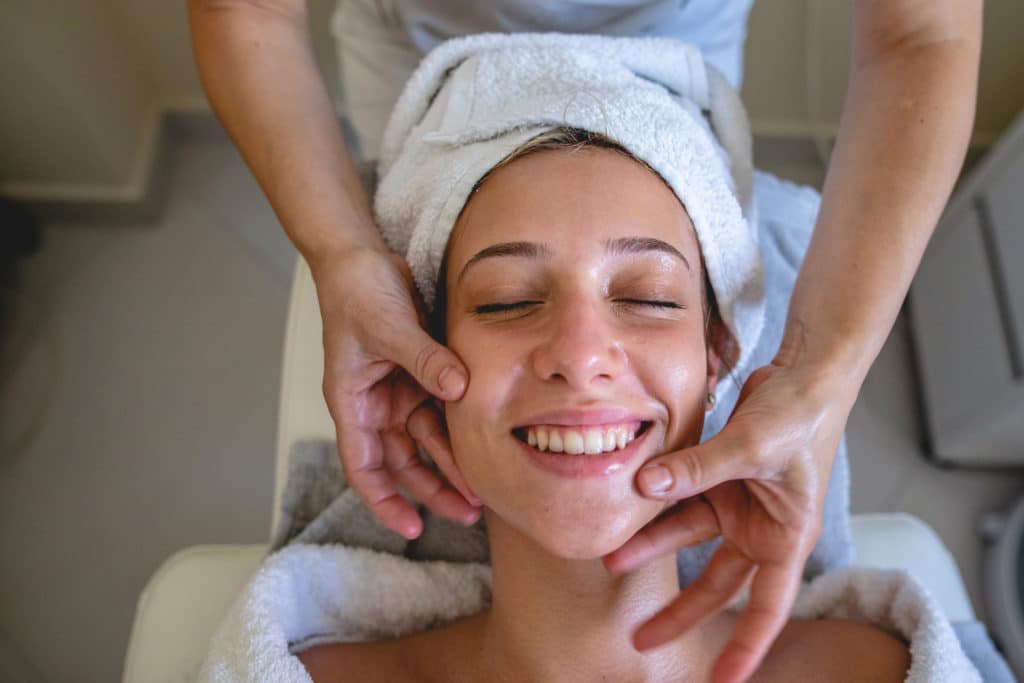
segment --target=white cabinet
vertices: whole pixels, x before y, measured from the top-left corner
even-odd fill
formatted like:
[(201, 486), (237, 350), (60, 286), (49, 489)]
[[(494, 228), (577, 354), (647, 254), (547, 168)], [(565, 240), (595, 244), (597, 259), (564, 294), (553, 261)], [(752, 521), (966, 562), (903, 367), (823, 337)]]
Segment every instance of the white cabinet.
[(1024, 467), (1024, 112), (980, 163), (953, 197), (930, 242), (909, 292), (909, 310), (919, 379), (932, 456), (940, 462), (968, 467)]

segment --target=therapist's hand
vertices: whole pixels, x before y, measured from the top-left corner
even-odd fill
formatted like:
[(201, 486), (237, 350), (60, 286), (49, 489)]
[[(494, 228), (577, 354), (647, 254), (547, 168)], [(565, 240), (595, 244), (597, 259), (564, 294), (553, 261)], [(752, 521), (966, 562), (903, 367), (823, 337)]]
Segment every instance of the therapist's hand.
[[(803, 567), (820, 534), (822, 516), (833, 460), (857, 392), (837, 378), (828, 378), (811, 371), (775, 363), (756, 370), (745, 383), (731, 417), (719, 434), (702, 444), (655, 458), (637, 476), (638, 489), (650, 498), (682, 500), (645, 527), (620, 548), (604, 557), (605, 566), (614, 573), (627, 572), (655, 557), (722, 536), (722, 541), (701, 576), (685, 587), (677, 598), (634, 633), (634, 643), (639, 651), (655, 647), (677, 637), (727, 607), (750, 579), (749, 602), (736, 621), (732, 636), (714, 666), (713, 683), (742, 682), (754, 672), (786, 622), (799, 588)], [(662, 494), (653, 494), (643, 475), (653, 464), (665, 467), (673, 480)]]
[[(398, 254), (358, 247), (332, 260), (317, 264), (313, 271), (322, 316), (325, 359), (323, 392), (336, 428), (338, 449), (346, 479), (382, 525), (410, 539), (421, 534), (422, 522), (414, 507), (399, 494), (397, 484), (436, 514), (468, 524), (479, 519), (479, 503), (454, 464), (442, 415), (428, 393), (441, 399), (457, 400), (465, 391), (469, 375), (458, 357), (430, 337), (423, 328), (424, 312), (417, 299), (409, 266)], [(423, 447), (447, 479), (447, 483), (418, 456), (417, 444)]]

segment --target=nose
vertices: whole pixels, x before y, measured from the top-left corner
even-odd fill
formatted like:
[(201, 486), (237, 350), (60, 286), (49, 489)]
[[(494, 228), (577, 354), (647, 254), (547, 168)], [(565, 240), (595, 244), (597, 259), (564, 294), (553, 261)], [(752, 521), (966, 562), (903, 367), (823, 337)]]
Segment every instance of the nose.
[(532, 360), (535, 373), (543, 381), (562, 382), (574, 390), (585, 390), (612, 382), (621, 376), (627, 365), (627, 358), (623, 348), (621, 336), (601, 303), (578, 297), (558, 303), (552, 312), (553, 318), (547, 327), (548, 331), (534, 350)]

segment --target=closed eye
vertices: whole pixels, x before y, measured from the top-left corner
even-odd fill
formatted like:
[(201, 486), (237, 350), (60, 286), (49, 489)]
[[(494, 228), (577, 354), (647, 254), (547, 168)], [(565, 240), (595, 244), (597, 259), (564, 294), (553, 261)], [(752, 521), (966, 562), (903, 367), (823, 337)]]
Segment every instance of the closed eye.
[(671, 301), (651, 300), (627, 299), (617, 299), (616, 302), (634, 304), (660, 308), (665, 308), (682, 309), (686, 307)]
[[(540, 301), (522, 301), (506, 304), (501, 304), (497, 303), (481, 305), (474, 308), (474, 313), (480, 315), (484, 315), (522, 309), (532, 305), (544, 303)], [(671, 301), (630, 299), (616, 299), (615, 302), (620, 303), (658, 308), (684, 309), (685, 306)]]
[(478, 306), (473, 309), (475, 313), (483, 315), (508, 311), (524, 308), (528, 306), (543, 303), (539, 301), (521, 301), (508, 304), (487, 304)]

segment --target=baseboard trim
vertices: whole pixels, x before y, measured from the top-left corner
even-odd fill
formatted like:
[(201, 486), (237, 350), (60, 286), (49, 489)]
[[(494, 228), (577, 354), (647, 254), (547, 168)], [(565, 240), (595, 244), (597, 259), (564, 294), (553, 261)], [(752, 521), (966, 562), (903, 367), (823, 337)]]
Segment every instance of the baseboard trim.
[(94, 185), (67, 183), (7, 183), (0, 185), (0, 195), (19, 203), (42, 222), (108, 223), (134, 223), (151, 221), (159, 217), (166, 199), (170, 154), (175, 144), (192, 140), (226, 138), (226, 133), (205, 102), (185, 99), (163, 102), (153, 107), (148, 119), (135, 166), (128, 181), (122, 184)]

